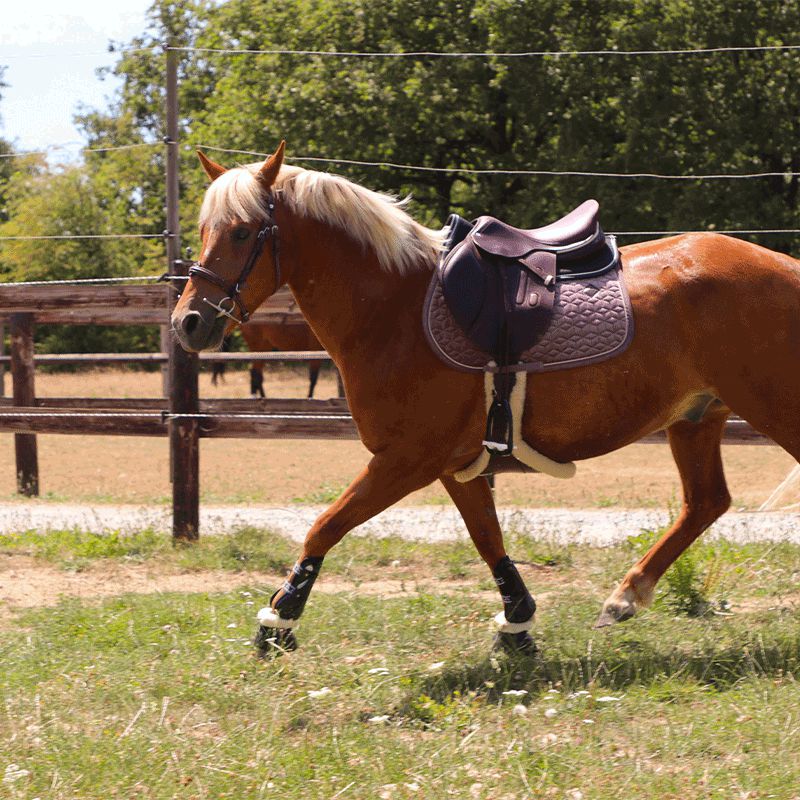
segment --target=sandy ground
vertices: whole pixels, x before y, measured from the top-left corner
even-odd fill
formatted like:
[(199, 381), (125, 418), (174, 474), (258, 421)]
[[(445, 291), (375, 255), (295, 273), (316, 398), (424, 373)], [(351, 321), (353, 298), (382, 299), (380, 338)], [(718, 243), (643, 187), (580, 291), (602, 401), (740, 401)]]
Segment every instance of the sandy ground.
[[(4, 606), (9, 610), (54, 605), (61, 599), (67, 597), (93, 601), (126, 593), (145, 594), (169, 592), (188, 593), (232, 591), (247, 588), (252, 595), (252, 601), (256, 609), (266, 604), (274, 588), (284, 580), (284, 575), (252, 571), (234, 572), (218, 570), (205, 570), (178, 572), (147, 564), (97, 563), (80, 572), (68, 572), (24, 556), (0, 555), (0, 611)], [(384, 574), (377, 580), (357, 581), (334, 575), (321, 575), (314, 589), (325, 593), (351, 593), (388, 598), (424, 592), (449, 593), (465, 589), (476, 595), (480, 594), (475, 581), (426, 578), (410, 579), (392, 575), (397, 569), (386, 567), (379, 570)], [(494, 596), (494, 592), (485, 592), (486, 596)], [(524, 565), (519, 568), (524, 571), (528, 568)], [(263, 590), (253, 589), (263, 585)]]
[[(370, 456), (358, 441), (232, 440), (202, 440), (201, 445), (201, 488), (203, 504), (229, 504), (241, 510), (255, 505), (288, 506), (329, 503), (365, 464)], [(168, 505), (171, 495), (168, 467), (169, 457), (166, 439), (50, 435), (38, 437), (42, 497), (46, 499), (98, 506), (107, 503)], [(667, 445), (634, 445), (614, 453), (578, 464), (578, 477), (567, 482), (544, 476), (498, 476), (496, 498), (500, 506), (575, 508), (677, 508), (681, 486)], [(757, 509), (796, 462), (777, 446), (728, 446), (724, 448), (724, 461), (735, 508)], [(77, 374), (37, 374), (38, 396), (144, 397), (161, 395), (160, 374), (109, 370)], [(272, 397), (302, 397), (308, 384), (304, 368), (283, 368), (266, 374), (266, 387)], [(208, 373), (200, 374), (201, 397), (246, 397), (250, 388), (247, 371), (229, 372), (224, 385), (212, 387)], [(0, 499), (15, 498), (14, 436), (3, 433), (0, 437)], [(450, 502), (438, 483), (408, 497), (401, 505), (444, 505)], [(336, 384), (331, 372), (322, 372), (317, 397), (335, 396)], [(783, 496), (780, 506), (800, 508), (800, 484)]]

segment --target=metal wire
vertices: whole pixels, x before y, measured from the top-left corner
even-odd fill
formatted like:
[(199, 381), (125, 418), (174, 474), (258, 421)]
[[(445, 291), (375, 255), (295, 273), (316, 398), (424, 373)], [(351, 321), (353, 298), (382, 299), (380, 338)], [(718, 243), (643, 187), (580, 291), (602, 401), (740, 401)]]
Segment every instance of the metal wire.
[[(21, 157), (39, 155), (48, 155), (51, 151), (58, 150), (67, 150), (81, 143), (77, 142), (73, 144), (66, 143), (51, 145), (40, 151), (22, 151), (0, 154), (0, 159), (4, 159)], [(133, 149), (136, 148), (160, 146), (162, 142), (153, 142), (151, 143), (141, 143), (93, 148), (80, 147), (78, 152), (85, 153), (98, 153)]]
[(170, 50), (188, 52), (206, 52), (222, 54), (249, 55), (257, 54), (335, 57), (388, 58), (525, 58), (604, 56), (655, 56), (700, 55), (740, 52), (778, 52), (789, 53), (800, 50), (800, 44), (793, 45), (731, 46), (708, 48), (656, 49), (632, 50), (606, 49), (588, 50), (500, 52), (451, 52), (429, 51), (384, 52), (332, 51), (321, 50), (279, 49), (213, 48), (185, 46), (166, 48)]
[(800, 234), (800, 229), (753, 229), (749, 230), (735, 229), (724, 230), (708, 229), (703, 230), (688, 230), (666, 231), (633, 231), (609, 232), (616, 236), (660, 236), (675, 235), (695, 233), (716, 233), (729, 235), (784, 234)]
[[(636, 172), (611, 172), (568, 170), (473, 169), (467, 168), (432, 167), (428, 166), (379, 161), (366, 161), (324, 157), (296, 156), (287, 157), (286, 161), (304, 161), (342, 164), (359, 166), (380, 167), (418, 171), (483, 175), (509, 175), (555, 177), (563, 176), (572, 177), (629, 178), (687, 181), (708, 180), (730, 180), (781, 177), (789, 178), (800, 175), (800, 171), (786, 171), (743, 173), (720, 173), (680, 175), (676, 174)], [(228, 153), (266, 157), (272, 154), (253, 151), (231, 149), (198, 143), (192, 147)]]
[(9, 241), (14, 240), (59, 240), (82, 239), (126, 239), (135, 238), (139, 239), (158, 238), (162, 239), (174, 235), (161, 233), (159, 234), (72, 234), (50, 235), (32, 235), (10, 236), (0, 236), (0, 241), (5, 240)]

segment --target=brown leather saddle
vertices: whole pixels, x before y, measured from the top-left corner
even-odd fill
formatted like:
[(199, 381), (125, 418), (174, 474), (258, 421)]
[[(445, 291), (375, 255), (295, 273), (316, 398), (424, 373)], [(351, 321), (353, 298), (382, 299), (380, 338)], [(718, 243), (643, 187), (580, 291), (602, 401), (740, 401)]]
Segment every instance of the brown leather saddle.
[(521, 356), (540, 340), (551, 324), (558, 285), (564, 282), (597, 277), (618, 267), (619, 256), (614, 236), (605, 235), (598, 221), (599, 204), (594, 200), (588, 200), (564, 217), (546, 226), (529, 230), (516, 228), (491, 216), (481, 216), (472, 223), (454, 214), (448, 220), (448, 233), (436, 276), (447, 309), (463, 332), (479, 351), (489, 354), (491, 360), (488, 365), (495, 374), (494, 402), (489, 410), (485, 446), (506, 455), (513, 450), (512, 423), (509, 399)]
[(454, 214), (448, 219), (449, 233), (438, 269), (444, 298), (450, 311), (467, 336), (482, 350), (491, 354), (500, 368), (513, 363), (542, 336), (551, 319), (557, 281), (600, 275), (617, 265), (618, 254), (614, 238), (605, 235), (597, 219), (599, 206), (596, 200), (588, 200), (560, 220), (544, 227), (529, 230), (519, 229), (490, 216), (483, 216), (471, 223)]

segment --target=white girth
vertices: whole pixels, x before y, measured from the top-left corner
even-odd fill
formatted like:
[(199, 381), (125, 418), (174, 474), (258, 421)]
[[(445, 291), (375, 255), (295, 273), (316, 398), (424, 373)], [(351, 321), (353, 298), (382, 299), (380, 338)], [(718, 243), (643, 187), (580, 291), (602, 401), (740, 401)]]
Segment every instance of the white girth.
[[(522, 439), (522, 421), (526, 391), (527, 373), (523, 371), (517, 373), (517, 378), (509, 399), (512, 413), (513, 449), (513, 456), (524, 464), (539, 472), (558, 478), (572, 478), (576, 472), (576, 467), (573, 462), (561, 463), (553, 460), (533, 449)], [(489, 463), (490, 455), (485, 447), (476, 460), (464, 469), (454, 473), (454, 478), (460, 482), (469, 482), (484, 472)], [(494, 383), (494, 373), (485, 372), (485, 394), (487, 415), (493, 401)]]

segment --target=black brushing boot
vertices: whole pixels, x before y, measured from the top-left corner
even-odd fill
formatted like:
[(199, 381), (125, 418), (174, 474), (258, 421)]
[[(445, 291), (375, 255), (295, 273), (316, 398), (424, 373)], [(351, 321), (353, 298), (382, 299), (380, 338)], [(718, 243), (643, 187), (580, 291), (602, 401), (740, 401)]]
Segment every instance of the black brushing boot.
[(288, 577), (280, 589), (273, 594), (270, 605), (258, 612), (260, 625), (253, 642), (261, 657), (279, 652), (296, 650), (298, 645), (293, 628), (303, 611), (321, 567), (324, 557), (308, 557), (294, 565)]
[(533, 655), (537, 648), (529, 631), (536, 608), (535, 601), (528, 591), (516, 567), (509, 557), (505, 555), (493, 569), (493, 575), (502, 597), (504, 611), (494, 619), (500, 627), (493, 644), (493, 649), (516, 654)]

